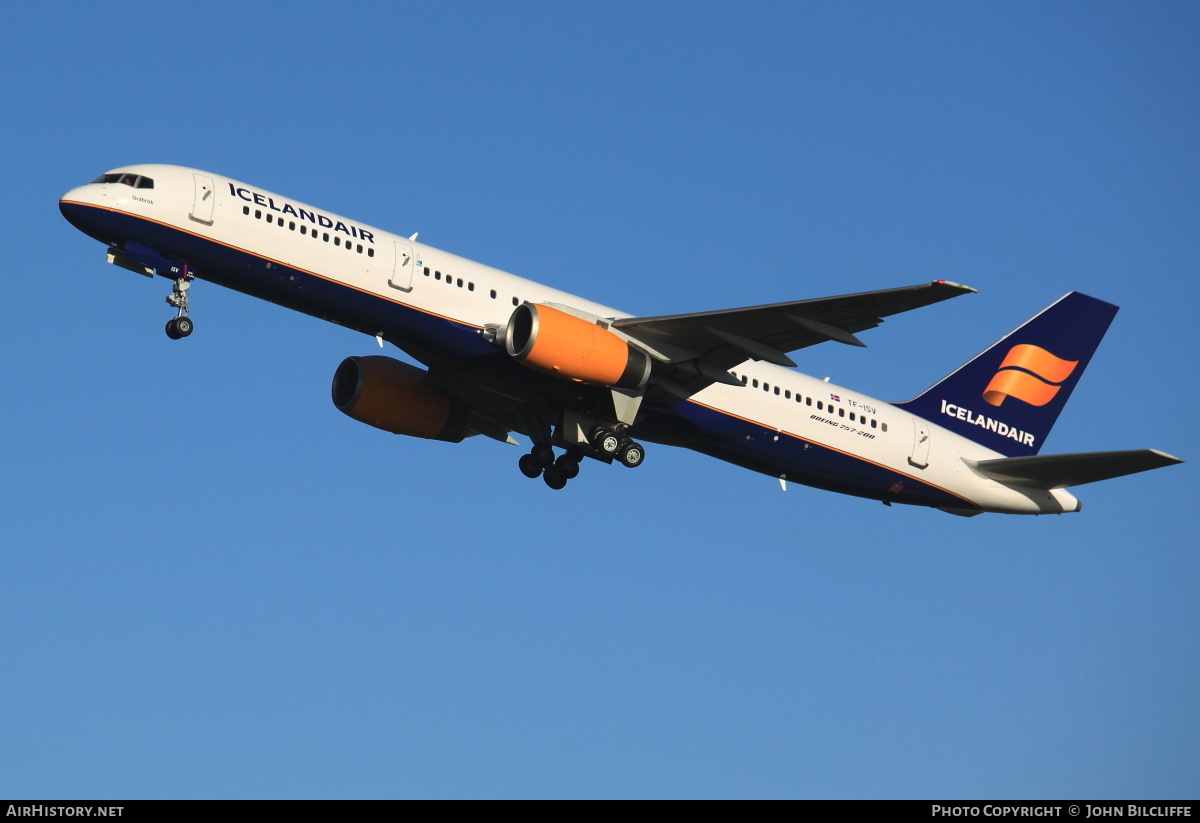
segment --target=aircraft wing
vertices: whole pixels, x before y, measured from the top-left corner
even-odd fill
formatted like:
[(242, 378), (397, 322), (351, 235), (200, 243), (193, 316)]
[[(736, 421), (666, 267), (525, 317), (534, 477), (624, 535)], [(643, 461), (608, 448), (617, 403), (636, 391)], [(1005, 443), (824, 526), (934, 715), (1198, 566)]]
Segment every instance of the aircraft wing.
[(976, 290), (944, 280), (915, 286), (741, 308), (665, 316), (615, 319), (610, 326), (641, 344), (661, 361), (655, 373), (656, 382), (673, 394), (686, 397), (714, 382), (736, 383), (727, 370), (748, 359), (761, 360), (788, 367), (796, 365), (785, 353), (831, 340), (851, 345), (864, 346), (854, 333), (876, 327), (885, 317), (946, 300)]

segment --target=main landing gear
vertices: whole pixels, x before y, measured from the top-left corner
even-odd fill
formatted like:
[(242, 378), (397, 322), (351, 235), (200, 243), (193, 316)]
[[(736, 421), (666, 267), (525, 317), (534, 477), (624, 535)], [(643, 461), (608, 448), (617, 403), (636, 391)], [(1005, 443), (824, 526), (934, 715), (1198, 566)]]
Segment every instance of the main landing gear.
[(179, 339), (190, 336), (195, 326), (188, 316), (188, 297), (190, 286), (190, 282), (195, 277), (185, 270), (185, 274), (173, 281), (172, 294), (166, 297), (166, 302), (177, 309), (177, 316), (167, 322), (165, 329), (167, 336), (172, 339)]
[[(560, 490), (580, 473), (580, 462), (585, 455), (579, 449), (570, 449), (556, 458), (552, 447), (545, 443), (538, 443), (529, 453), (522, 456), (518, 463), (520, 472), (533, 480), (540, 476), (551, 489)], [(589, 439), (592, 447), (599, 455), (592, 455), (607, 462), (615, 460), (630, 468), (636, 468), (642, 464), (645, 454), (643, 446), (614, 429), (602, 426), (596, 428)]]
[(594, 448), (608, 458), (617, 460), (627, 467), (636, 468), (642, 464), (645, 455), (644, 448), (624, 434), (621, 425), (614, 429), (599, 425), (591, 434), (590, 439)]
[(556, 458), (552, 447), (546, 444), (539, 444), (534, 446), (530, 453), (522, 456), (518, 463), (520, 471), (527, 477), (534, 479), (541, 476), (548, 487), (557, 490), (564, 488), (569, 480), (577, 476), (580, 470), (580, 461), (583, 455), (573, 449)]

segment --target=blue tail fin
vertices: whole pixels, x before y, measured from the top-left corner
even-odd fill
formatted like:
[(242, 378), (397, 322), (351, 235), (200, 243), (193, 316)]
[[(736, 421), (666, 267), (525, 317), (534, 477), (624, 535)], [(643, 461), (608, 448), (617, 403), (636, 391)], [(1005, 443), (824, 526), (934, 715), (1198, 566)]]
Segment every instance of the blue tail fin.
[(1010, 457), (1037, 454), (1119, 308), (1078, 292), (1069, 293), (913, 400), (895, 405)]

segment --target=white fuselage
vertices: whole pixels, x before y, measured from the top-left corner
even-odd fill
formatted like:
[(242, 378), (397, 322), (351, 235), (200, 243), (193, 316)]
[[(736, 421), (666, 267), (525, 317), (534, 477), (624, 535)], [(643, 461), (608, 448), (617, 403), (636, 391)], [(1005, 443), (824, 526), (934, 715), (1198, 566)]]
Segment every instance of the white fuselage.
[[(261, 271), (255, 284), (243, 286), (236, 271), (197, 270), (197, 275), (373, 334), (380, 331), (368, 325), (374, 308), (402, 307), (459, 330), (445, 345), (462, 345), (469, 332), (504, 324), (515, 306), (523, 302), (561, 304), (608, 319), (629, 316), (620, 311), (216, 174), (170, 165), (134, 165), (115, 170), (153, 178), (154, 188), (138, 189), (119, 183), (93, 183), (70, 190), (61, 201), (97, 217), (81, 229), (106, 242), (143, 241), (134, 236), (106, 237), (105, 215), (136, 219), (119, 221), (121, 226), (145, 225), (148, 241), (167, 231), (181, 232), (227, 250), (248, 254), (285, 278), (295, 269), (354, 295), (356, 316), (343, 316), (348, 309), (324, 311), (287, 292), (287, 283), (277, 284), (278, 292), (266, 292)], [(944, 508), (970, 512), (1049, 513), (1077, 511), (1079, 502), (1065, 490), (1016, 489), (976, 473), (967, 462), (1001, 457), (998, 453), (882, 401), (779, 366), (749, 360), (731, 370), (745, 385), (713, 384), (684, 401), (745, 433), (747, 464), (797, 482), (812, 482), (801, 466), (789, 472), (793, 454), (810, 449), (854, 459), (847, 477), (830, 479), (854, 493), (888, 501), (888, 488), (901, 503), (905, 484), (928, 486), (948, 494)], [(851, 490), (860, 482), (878, 483), (885, 475), (896, 479), (884, 489)], [(741, 464), (735, 444), (709, 453)], [(772, 448), (782, 450), (778, 464), (771, 460)]]

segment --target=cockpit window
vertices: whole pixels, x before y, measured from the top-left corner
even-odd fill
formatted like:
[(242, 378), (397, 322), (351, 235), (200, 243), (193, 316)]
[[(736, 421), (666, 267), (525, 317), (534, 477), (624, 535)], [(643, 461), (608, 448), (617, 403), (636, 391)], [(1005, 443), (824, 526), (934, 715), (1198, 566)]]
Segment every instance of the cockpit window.
[(92, 182), (95, 183), (115, 183), (127, 185), (137, 188), (150, 189), (154, 189), (154, 184), (151, 178), (130, 173), (108, 173), (101, 176)]

